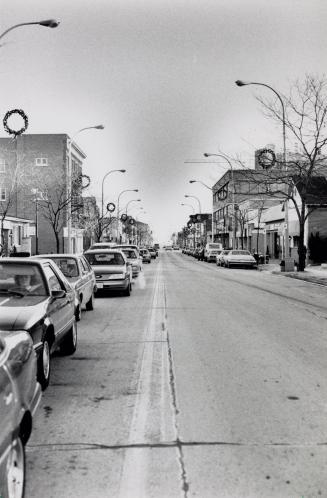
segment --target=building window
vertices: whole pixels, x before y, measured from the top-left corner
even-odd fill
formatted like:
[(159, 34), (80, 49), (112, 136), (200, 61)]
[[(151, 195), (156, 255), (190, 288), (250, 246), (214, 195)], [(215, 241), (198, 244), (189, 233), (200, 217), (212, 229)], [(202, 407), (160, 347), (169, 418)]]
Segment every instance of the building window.
[(0, 191), (0, 201), (6, 201), (6, 188), (2, 188), (1, 186)]
[(35, 165), (38, 166), (48, 166), (48, 159), (44, 157), (40, 157), (42, 158), (36, 158), (35, 161)]
[(0, 159), (0, 173), (5, 173), (6, 169), (6, 161), (4, 159)]

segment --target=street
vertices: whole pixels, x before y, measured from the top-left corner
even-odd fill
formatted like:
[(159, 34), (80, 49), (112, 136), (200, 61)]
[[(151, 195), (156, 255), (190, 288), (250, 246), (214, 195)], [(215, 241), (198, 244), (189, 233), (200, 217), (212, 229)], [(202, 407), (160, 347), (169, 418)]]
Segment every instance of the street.
[(310, 497), (327, 496), (327, 475), (325, 469), (327, 459), (326, 358), (326, 327), (327, 311), (326, 288), (309, 283), (253, 270), (219, 268), (215, 265), (197, 261), (177, 251), (161, 251), (159, 258), (146, 265), (134, 284), (131, 296), (105, 296), (96, 298), (94, 311), (84, 312), (78, 326), (78, 350), (72, 357), (54, 356), (50, 387), (44, 392), (41, 405), (34, 419), (33, 433), (27, 447), (26, 497), (97, 497), (141, 498), (208, 497)]

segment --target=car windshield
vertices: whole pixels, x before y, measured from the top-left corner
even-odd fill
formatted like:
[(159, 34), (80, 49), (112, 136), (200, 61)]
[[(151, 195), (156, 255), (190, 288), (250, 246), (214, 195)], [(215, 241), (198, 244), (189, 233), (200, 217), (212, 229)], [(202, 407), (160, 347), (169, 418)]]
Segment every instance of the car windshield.
[(121, 266), (125, 264), (125, 261), (122, 255), (118, 253), (114, 253), (104, 252), (102, 253), (99, 252), (95, 253), (86, 253), (85, 256), (88, 261), (91, 265), (116, 265)]
[(124, 253), (127, 258), (132, 259), (137, 259), (137, 258), (136, 254), (134, 250), (122, 249), (123, 254)]
[(78, 267), (77, 262), (74, 258), (63, 257), (57, 258), (51, 258), (53, 257), (49, 258), (52, 259), (57, 265), (65, 276), (69, 278), (78, 277), (79, 275)]
[(43, 279), (38, 265), (17, 263), (0, 263), (0, 293), (9, 293), (25, 295), (40, 295), (44, 296), (47, 295)]
[(249, 251), (243, 250), (234, 250), (230, 252), (232, 253), (230, 254), (237, 255), (250, 255)]

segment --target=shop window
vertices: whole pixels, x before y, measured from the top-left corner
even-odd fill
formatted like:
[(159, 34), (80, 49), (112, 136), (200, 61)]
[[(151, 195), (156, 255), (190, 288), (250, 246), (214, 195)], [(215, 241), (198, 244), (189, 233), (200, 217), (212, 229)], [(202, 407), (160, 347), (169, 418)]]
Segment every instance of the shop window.
[(6, 189), (7, 188), (0, 188), (0, 201), (5, 201), (7, 200)]
[(6, 171), (6, 161), (4, 159), (0, 159), (0, 173), (5, 173)]

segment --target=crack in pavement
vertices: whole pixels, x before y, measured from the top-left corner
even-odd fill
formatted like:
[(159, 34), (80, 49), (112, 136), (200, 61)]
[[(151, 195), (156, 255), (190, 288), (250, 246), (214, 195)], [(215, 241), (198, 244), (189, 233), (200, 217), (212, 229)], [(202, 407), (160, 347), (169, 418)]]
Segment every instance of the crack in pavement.
[[(122, 450), (139, 448), (137, 449), (176, 448), (188, 447), (225, 446), (250, 447), (279, 447), (302, 448), (310, 448), (314, 447), (327, 446), (327, 442), (317, 443), (298, 444), (285, 442), (273, 442), (269, 443), (249, 442), (241, 443), (243, 442), (219, 441), (183, 441), (179, 439), (174, 441), (151, 443), (142, 443), (120, 444), (111, 445), (98, 443), (60, 443), (38, 444), (28, 444), (27, 449), (28, 452), (33, 452), (34, 450), (43, 448), (61, 451), (80, 450)], [(186, 477), (186, 472), (183, 476)], [(188, 487), (186, 480), (185, 483)]]

